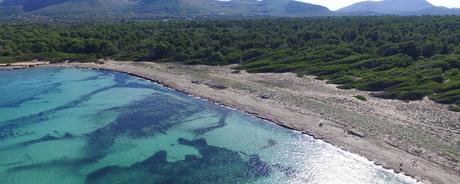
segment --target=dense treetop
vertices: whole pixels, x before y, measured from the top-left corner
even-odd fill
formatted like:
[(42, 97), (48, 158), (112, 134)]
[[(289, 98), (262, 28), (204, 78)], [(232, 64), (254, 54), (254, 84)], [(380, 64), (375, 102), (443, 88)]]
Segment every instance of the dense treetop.
[(216, 20), (102, 24), (98, 23), (89, 23), (73, 25), (33, 25), (29, 24), (19, 25), (0, 25), (0, 62), (39, 59), (56, 61), (69, 60), (87, 61), (107, 57), (119, 60), (182, 62), (189, 64), (200, 64), (221, 65), (239, 63), (241, 68), (251, 72), (295, 72), (301, 74), (312, 74), (336, 84), (341, 84), (341, 88), (356, 88), (361, 90), (380, 91), (376, 95), (385, 98), (394, 98), (406, 100), (416, 100), (428, 96), (437, 102), (460, 105), (460, 17), (353, 17), (289, 19), (239, 20)]

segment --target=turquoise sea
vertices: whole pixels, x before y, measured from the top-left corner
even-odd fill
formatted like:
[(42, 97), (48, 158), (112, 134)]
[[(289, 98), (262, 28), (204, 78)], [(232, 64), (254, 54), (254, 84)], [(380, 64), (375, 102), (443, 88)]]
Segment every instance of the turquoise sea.
[(349, 153), (329, 144), (292, 130), (286, 129), (244, 113), (189, 96), (148, 81), (120, 73), (106, 71), (60, 68), (37, 68), (21, 70), (0, 71), (0, 184), (80, 184), (84, 183), (113, 184), (117, 183), (140, 184), (235, 184), (239, 183), (260, 184), (363, 184), (368, 183), (377, 184), (416, 183), (413, 179), (382, 168), (357, 155)]

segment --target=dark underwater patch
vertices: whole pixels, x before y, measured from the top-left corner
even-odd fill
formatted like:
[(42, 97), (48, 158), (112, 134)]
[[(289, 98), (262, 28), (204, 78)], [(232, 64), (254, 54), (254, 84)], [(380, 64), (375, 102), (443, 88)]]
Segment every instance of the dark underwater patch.
[(28, 146), (31, 145), (40, 143), (45, 142), (59, 140), (69, 139), (74, 137), (73, 135), (67, 132), (65, 134), (61, 136), (57, 136), (48, 134), (40, 138), (28, 141), (23, 142), (21, 143), (6, 147), (0, 149), (1, 150), (15, 149)]
[(179, 101), (171, 97), (171, 96), (159, 93), (155, 93), (144, 99), (127, 106), (113, 109), (121, 113), (117, 119), (104, 127), (98, 129), (88, 135), (88, 142), (85, 150), (91, 157), (100, 158), (107, 154), (114, 143), (116, 138), (120, 136), (128, 136), (134, 138), (153, 136), (160, 134), (165, 134), (166, 131), (177, 125), (184, 123), (186, 118), (202, 110), (196, 105), (188, 101)]
[(0, 122), (0, 140), (9, 138), (13, 138), (21, 135), (14, 132), (14, 129), (18, 127), (30, 124), (42, 122), (51, 119), (56, 112), (59, 111), (77, 107), (83, 103), (89, 100), (94, 95), (99, 93), (110, 89), (116, 87), (123, 87), (123, 85), (114, 85), (112, 86), (104, 87), (83, 95), (77, 99), (61, 106), (34, 114), (26, 116), (21, 117), (16, 119)]
[[(209, 122), (200, 127), (189, 130), (196, 137), (226, 126), (226, 119), (232, 111), (205, 101), (188, 97), (179, 92), (146, 82), (131, 80), (129, 75), (102, 71), (102, 73), (82, 80), (97, 80), (109, 74), (117, 84), (101, 88), (82, 95), (67, 104), (43, 112), (9, 121), (0, 122), (0, 140), (35, 133), (14, 131), (22, 126), (49, 120), (56, 112), (80, 106), (94, 95), (109, 89), (117, 87), (132, 88), (143, 88), (154, 89), (156, 92), (145, 98), (122, 107), (107, 109), (101, 112), (118, 112), (118, 117), (112, 122), (86, 135), (73, 135), (69, 133), (54, 131), (50, 130), (49, 134), (38, 138), (13, 145), (23, 147), (50, 141), (54, 141), (78, 137), (86, 141), (86, 145), (82, 148), (83, 154), (77, 158), (69, 158), (63, 155), (48, 162), (30, 164), (34, 159), (34, 154), (25, 154), (23, 160), (19, 162), (4, 163), (10, 169), (6, 172), (20, 172), (30, 170), (63, 170), (70, 173), (83, 171), (82, 169), (98, 165), (100, 160), (112, 152), (112, 146), (119, 137), (141, 138), (154, 137), (160, 134), (165, 134), (170, 130), (183, 123), (190, 122), (190, 117), (195, 117), (196, 113), (206, 112), (219, 118), (214, 122)], [(260, 178), (268, 177), (274, 171), (282, 171), (288, 176), (293, 176), (296, 172), (291, 168), (279, 164), (271, 165), (264, 161), (257, 155), (249, 155), (221, 147), (208, 145), (205, 139), (188, 140), (180, 137), (177, 141), (180, 145), (193, 147), (199, 151), (199, 155), (186, 155), (184, 160), (172, 162), (167, 161), (168, 155), (166, 151), (159, 151), (144, 160), (127, 167), (117, 166), (109, 166), (98, 169), (86, 175), (86, 183), (127, 183), (131, 184), (144, 183), (191, 184), (195, 183), (204, 184), (245, 183), (255, 181)], [(277, 144), (275, 140), (268, 140), (267, 146), (273, 146)], [(49, 92), (55, 92), (51, 88)]]
[(101, 71), (97, 73), (97, 75), (92, 76), (82, 79), (76, 81), (92, 81), (100, 79), (105, 77), (109, 77), (111, 76), (109, 72), (103, 72)]
[(32, 91), (34, 93), (28, 94), (28, 95), (21, 98), (13, 99), (15, 98), (11, 99), (1, 102), (0, 103), (0, 108), (5, 108), (18, 107), (25, 102), (39, 99), (37, 96), (49, 93), (55, 93), (58, 89), (58, 87), (62, 84), (58, 83), (52, 83), (54, 84), (44, 85), (43, 85), (39, 87), (35, 87), (27, 89), (23, 89), (23, 91), (27, 91), (28, 92)]
[(114, 78), (114, 81), (118, 84), (126, 84), (127, 80), (131, 77), (129, 75), (121, 73), (115, 72), (111, 72), (109, 73), (113, 74)]
[(191, 184), (195, 183), (206, 184), (216, 184), (245, 183), (255, 181), (259, 178), (268, 176), (270, 172), (269, 165), (261, 160), (255, 155), (248, 160), (245, 159), (237, 152), (222, 148), (208, 145), (205, 139), (189, 140), (182, 138), (178, 139), (179, 144), (190, 146), (199, 150), (201, 157), (190, 155), (186, 156), (185, 160), (170, 162), (166, 162), (167, 154), (164, 150), (156, 153), (149, 158), (141, 162), (132, 165), (128, 167), (110, 166), (97, 170), (87, 175), (85, 183), (92, 184), (112, 183), (115, 177), (118, 183), (126, 183), (135, 184), (139, 183), (146, 184), (153, 183), (184, 184)]
[[(77, 170), (82, 166), (97, 162), (96, 161), (90, 158), (72, 159), (74, 158), (62, 158), (62, 159), (41, 163), (26, 165), (19, 166), (8, 169), (8, 172), (17, 172), (29, 170), (45, 170), (58, 167), (61, 168), (67, 168)], [(23, 155), (29, 159), (34, 159), (28, 155)]]
[[(169, 95), (161, 93), (153, 93), (152, 95), (136, 102), (124, 107), (114, 108), (109, 110), (121, 112), (119, 116), (114, 122), (96, 130), (88, 135), (89, 139), (85, 150), (90, 158), (101, 158), (108, 154), (117, 137), (122, 136), (128, 136), (132, 138), (153, 137), (159, 134), (166, 134), (167, 131), (183, 123), (187, 122), (186, 119), (197, 113), (201, 112), (208, 107), (204, 106), (201, 101), (198, 101), (194, 99), (186, 100), (179, 100)], [(227, 118), (228, 112), (224, 108), (220, 108), (215, 111), (221, 116), (218, 122), (207, 127), (198, 128), (191, 131), (197, 135), (201, 135), (205, 133), (226, 126), (225, 119)]]
[(50, 135), (48, 134), (38, 139), (24, 142), (20, 144), (25, 146), (27, 145), (39, 143), (44, 142), (56, 140), (68, 139), (73, 137), (73, 135), (67, 132), (62, 136), (56, 136)]
[(264, 146), (260, 149), (266, 149), (277, 145), (278, 143), (278, 142), (272, 139), (268, 139), (267, 141), (267, 145)]
[(13, 137), (17, 135), (13, 132), (15, 128), (26, 125), (42, 122), (51, 119), (57, 111), (66, 110), (64, 109), (74, 108), (87, 101), (94, 95), (103, 91), (113, 88), (115, 86), (108, 86), (110, 87), (105, 87), (81, 96), (77, 99), (61, 106), (34, 114), (7, 121), (0, 122), (0, 140)]
[[(151, 85), (132, 82), (126, 83), (129, 77), (130, 76), (122, 74), (116, 73), (113, 75), (115, 80), (117, 84), (110, 86), (101, 88), (80, 96), (79, 98), (61, 106), (34, 114), (17, 118), (16, 119), (0, 122), (0, 140), (9, 138), (13, 138), (19, 134), (14, 133), (14, 129), (18, 127), (30, 124), (42, 122), (51, 119), (55, 113), (59, 111), (77, 107), (91, 99), (91, 97), (97, 94), (110, 89), (118, 87), (137, 88), (145, 88), (152, 89), (155, 87)], [(62, 84), (57, 84), (52, 88), (46, 90), (51, 91), (58, 87), (58, 86)]]
[(219, 111), (219, 115), (221, 116), (218, 121), (214, 124), (208, 127), (204, 127), (193, 129), (192, 132), (197, 136), (202, 135), (206, 133), (214, 130), (217, 129), (225, 127), (227, 125), (226, 122), (225, 122), (228, 115), (228, 112), (221, 110), (223, 111)]

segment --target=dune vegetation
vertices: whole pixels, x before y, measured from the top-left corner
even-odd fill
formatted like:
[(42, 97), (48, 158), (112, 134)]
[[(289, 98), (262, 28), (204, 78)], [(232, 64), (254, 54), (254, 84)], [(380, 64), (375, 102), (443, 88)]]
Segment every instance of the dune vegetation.
[(63, 24), (44, 24), (0, 25), (0, 61), (5, 62), (21, 61), (34, 59), (54, 61), (94, 61), (101, 58), (111, 58), (117, 60), (152, 61), (163, 62), (182, 62), (188, 64), (225, 65), (232, 64), (239, 64), (238, 69), (243, 69), (249, 72), (294, 72), (300, 75), (315, 75), (332, 83), (339, 84), (341, 88), (352, 88), (374, 92), (377, 97), (407, 100), (420, 100), (427, 96), (436, 102), (449, 104), (456, 108), (460, 103), (460, 17), (450, 16), (425, 16), (421, 17), (352, 17), (288, 19), (224, 20), (179, 21), (161, 22), (86, 23), (69, 25)]

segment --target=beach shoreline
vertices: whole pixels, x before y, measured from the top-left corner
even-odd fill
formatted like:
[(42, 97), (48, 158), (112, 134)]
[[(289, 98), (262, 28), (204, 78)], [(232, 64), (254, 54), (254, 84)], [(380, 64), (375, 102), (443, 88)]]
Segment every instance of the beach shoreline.
[(31, 68), (46, 65), (50, 64), (50, 62), (42, 61), (30, 61), (28, 62), (7, 63), (0, 63), (0, 69), (5, 69), (9, 70), (14, 69), (20, 69)]
[[(460, 179), (458, 160), (456, 156), (440, 156), (428, 146), (415, 146), (408, 137), (407, 143), (399, 143), (398, 141), (407, 141), (403, 138), (393, 138), (398, 136), (394, 132), (414, 131), (420, 127), (426, 132), (435, 134), (442, 133), (449, 137), (454, 143), (460, 139), (456, 128), (452, 129), (441, 126), (433, 126), (428, 123), (437, 119), (453, 121), (460, 120), (460, 114), (448, 111), (446, 107), (427, 100), (409, 103), (397, 101), (378, 99), (371, 97), (368, 92), (363, 92), (355, 90), (342, 90), (333, 85), (308, 77), (299, 78), (292, 74), (249, 74), (244, 72), (235, 72), (229, 67), (193, 66), (186, 66), (178, 64), (105, 61), (101, 64), (91, 63), (70, 63), (54, 64), (44, 63), (36, 66), (66, 67), (105, 70), (120, 72), (152, 81), (187, 94), (204, 99), (248, 113), (290, 129), (296, 130), (327, 142), (339, 147), (344, 150), (361, 155), (378, 165), (412, 177), (425, 183), (457, 183)], [(412, 117), (406, 113), (411, 111), (411, 104), (416, 111), (427, 105), (426, 109), (419, 110), (427, 114), (416, 114)], [(356, 99), (354, 95), (366, 96), (367, 102)], [(29, 68), (29, 64), (14, 68), (0, 67), (8, 69)], [(431, 137), (426, 140), (441, 141)], [(390, 126), (388, 131), (379, 129)], [(416, 118), (429, 120), (420, 120)]]

